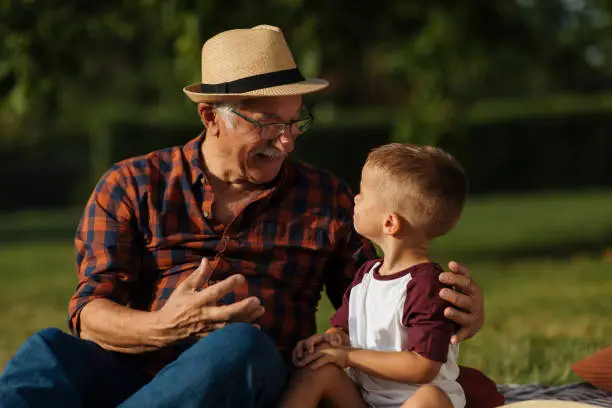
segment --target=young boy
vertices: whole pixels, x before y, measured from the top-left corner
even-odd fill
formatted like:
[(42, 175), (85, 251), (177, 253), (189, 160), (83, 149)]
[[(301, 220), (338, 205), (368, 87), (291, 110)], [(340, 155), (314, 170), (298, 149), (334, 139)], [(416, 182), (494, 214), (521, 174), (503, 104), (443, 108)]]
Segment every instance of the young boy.
[(322, 400), (336, 407), (420, 407), (463, 408), (465, 404), (464, 392), (456, 380), (459, 372), (457, 364), (458, 346), (449, 344), (456, 327), (443, 313), (447, 305), (438, 295), (443, 286), (437, 278), (442, 268), (430, 260), (428, 248), (432, 240), (449, 232), (459, 220), (467, 194), (467, 182), (463, 169), (453, 157), (438, 148), (394, 143), (374, 149), (369, 155), (362, 171), (360, 193), (355, 197), (354, 226), (356, 231), (379, 246), (385, 256), (381, 259), (366, 263), (357, 273), (352, 284), (345, 294), (342, 306), (331, 319), (332, 328), (323, 335), (315, 335), (298, 343), (293, 355), (297, 370), (281, 403), (282, 408), (317, 407)]

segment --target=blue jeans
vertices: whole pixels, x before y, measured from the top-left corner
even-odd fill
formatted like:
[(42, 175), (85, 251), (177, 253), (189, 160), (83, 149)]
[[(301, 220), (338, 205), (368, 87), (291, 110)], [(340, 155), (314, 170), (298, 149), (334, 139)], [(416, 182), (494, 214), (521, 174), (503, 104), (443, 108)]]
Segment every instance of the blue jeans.
[(274, 407), (284, 389), (287, 377), (287, 367), (272, 340), (262, 332), (248, 324), (236, 323), (214, 332), (200, 340), (181, 354), (177, 359), (162, 370), (149, 382), (136, 369), (131, 356), (107, 351), (92, 343), (67, 334), (57, 329), (45, 329), (30, 337), (7, 365), (0, 379), (0, 407), (20, 408), (43, 407), (119, 407), (123, 408), (160, 407), (254, 407), (261, 408)]

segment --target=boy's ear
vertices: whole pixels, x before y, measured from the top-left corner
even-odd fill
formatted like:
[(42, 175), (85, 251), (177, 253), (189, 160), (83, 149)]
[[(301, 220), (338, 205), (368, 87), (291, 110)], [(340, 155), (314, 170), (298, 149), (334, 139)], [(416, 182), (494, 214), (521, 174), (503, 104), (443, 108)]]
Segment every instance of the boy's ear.
[(394, 213), (387, 213), (384, 219), (383, 232), (386, 235), (394, 235), (398, 234), (401, 228), (402, 219), (398, 214)]

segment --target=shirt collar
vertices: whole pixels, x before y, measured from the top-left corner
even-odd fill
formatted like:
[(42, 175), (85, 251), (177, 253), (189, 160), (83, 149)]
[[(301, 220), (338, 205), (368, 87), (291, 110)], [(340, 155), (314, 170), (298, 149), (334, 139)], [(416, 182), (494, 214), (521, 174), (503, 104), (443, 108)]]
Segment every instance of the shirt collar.
[(190, 168), (191, 185), (193, 186), (199, 183), (204, 178), (203, 163), (201, 152), (202, 144), (205, 136), (203, 131), (199, 136), (185, 144), (182, 149), (187, 164)]

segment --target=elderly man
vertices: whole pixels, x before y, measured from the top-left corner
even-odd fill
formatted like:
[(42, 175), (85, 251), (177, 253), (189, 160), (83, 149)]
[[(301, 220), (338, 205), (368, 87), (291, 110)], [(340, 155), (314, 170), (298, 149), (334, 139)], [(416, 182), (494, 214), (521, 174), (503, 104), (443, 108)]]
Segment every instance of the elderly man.
[[(301, 95), (326, 88), (326, 80), (302, 78), (279, 28), (262, 26), (224, 32), (208, 40), (202, 48), (202, 82), (183, 89), (196, 104), (206, 132), (183, 146), (159, 151), (118, 163), (103, 176), (87, 204), (76, 235), (78, 285), (69, 306), (71, 335), (56, 329), (45, 329), (30, 337), (7, 366), (0, 380), (0, 406), (18, 407), (268, 407), (276, 404), (288, 376), (288, 356), (298, 340), (316, 332), (315, 315), (323, 287), (336, 307), (359, 264), (376, 255), (371, 244), (361, 239), (352, 229), (353, 196), (346, 184), (330, 174), (304, 164), (287, 161), (297, 137), (308, 130), (314, 118), (303, 108)], [(455, 341), (473, 336), (483, 324), (483, 304), (480, 289), (470, 281), (467, 271), (454, 263), (440, 279), (461, 289), (462, 293), (450, 291), (440, 294), (463, 311), (448, 308), (448, 316), (463, 326)]]

